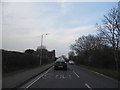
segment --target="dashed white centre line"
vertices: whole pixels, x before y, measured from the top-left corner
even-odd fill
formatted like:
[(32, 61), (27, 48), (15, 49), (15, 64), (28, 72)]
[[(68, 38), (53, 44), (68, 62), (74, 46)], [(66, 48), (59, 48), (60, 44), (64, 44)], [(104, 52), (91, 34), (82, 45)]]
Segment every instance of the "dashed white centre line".
[(85, 86), (91, 90), (93, 89), (86, 83), (85, 82)]
[(78, 74), (74, 71), (72, 72), (79, 78), (80, 78)]
[(31, 86), (41, 78), (50, 71), (53, 67), (52, 67), (43, 74), (35, 80), (28, 85), (24, 90), (28, 89), (30, 86)]

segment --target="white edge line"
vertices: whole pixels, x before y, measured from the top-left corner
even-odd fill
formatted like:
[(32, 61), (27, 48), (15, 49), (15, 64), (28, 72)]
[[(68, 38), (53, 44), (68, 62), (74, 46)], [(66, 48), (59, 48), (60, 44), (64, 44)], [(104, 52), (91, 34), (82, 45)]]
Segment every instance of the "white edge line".
[(91, 90), (93, 89), (86, 83), (85, 82), (85, 86)]
[(50, 71), (53, 67), (52, 67), (43, 74), (34, 81), (29, 84), (24, 90), (28, 89), (31, 85), (32, 85), (42, 77)]
[(109, 79), (114, 80), (114, 79), (110, 77), (100, 73), (93, 71), (95, 73), (104, 77)]
[(79, 78), (80, 78), (78, 74), (74, 71), (72, 72)]

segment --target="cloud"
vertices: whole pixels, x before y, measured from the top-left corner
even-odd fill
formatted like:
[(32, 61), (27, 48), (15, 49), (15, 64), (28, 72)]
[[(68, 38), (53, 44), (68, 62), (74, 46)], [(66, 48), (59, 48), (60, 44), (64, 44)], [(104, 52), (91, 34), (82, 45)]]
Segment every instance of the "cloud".
[(0, 50), (2, 47), (2, 4), (0, 2)]
[(96, 0), (98, 1), (94, 0), (0, 0), (3, 2), (118, 2), (120, 0)]
[(70, 9), (71, 5), (69, 4), (71, 3), (59, 2), (60, 6), (61, 10), (60, 8), (60, 13), (64, 15), (67, 14), (67, 13)]
[(47, 30), (51, 27), (53, 27), (54, 23), (54, 17), (52, 15), (48, 17), (47, 14), (48, 16), (46, 9), (47, 11), (47, 7), (43, 9), (43, 6), (40, 6), (42, 7), (38, 9), (38, 7), (34, 7), (34, 2), (33, 5), (31, 5), (28, 3), (20, 3), (22, 4), (16, 3), (6, 3), (4, 4), (3, 5), (3, 11), (4, 9), (3, 16), (3, 21), (4, 33), (16, 34), (16, 33), (18, 34), (22, 33), (23, 35), (23, 33), (27, 35), (27, 34), (39, 32), (40, 34)]
[[(4, 9), (3, 16), (3, 39), (2, 37), (3, 43), (3, 48), (10, 50), (14, 50), (23, 51), (28, 48), (31, 48), (36, 49), (38, 45), (39, 46), (40, 46), (41, 36), (41, 34), (45, 33), (49, 33), (49, 35), (45, 36), (44, 36), (43, 40), (44, 38), (43, 44), (49, 49), (47, 50), (51, 50), (55, 49), (57, 53), (57, 56), (64, 54), (66, 55), (70, 48), (69, 47), (77, 38), (83, 35), (88, 35), (86, 34), (94, 33), (95, 31), (94, 25), (87, 24), (82, 25), (80, 24), (84, 22), (80, 22), (77, 17), (73, 16), (73, 17), (74, 18), (68, 17), (72, 15), (67, 13), (74, 13), (74, 11), (71, 11), (71, 3), (66, 3), (62, 2), (58, 3), (24, 3), (26, 2), (22, 3), (3, 3), (3, 11)], [(89, 17), (84, 19), (85, 23), (89, 21), (86, 20), (91, 20), (93, 19), (88, 19)]]
[(66, 56), (66, 51), (67, 53), (70, 49), (70, 45), (73, 44), (76, 39), (79, 39), (77, 38), (83, 35), (93, 34), (94, 31), (95, 33), (95, 29), (94, 25), (90, 25), (88, 26), (84, 26), (72, 28), (60, 30), (57, 31), (52, 29), (49, 35), (44, 37), (44, 45), (46, 45), (48, 49), (54, 48), (60, 53), (56, 53), (58, 54), (58, 56), (62, 54), (65, 54)]

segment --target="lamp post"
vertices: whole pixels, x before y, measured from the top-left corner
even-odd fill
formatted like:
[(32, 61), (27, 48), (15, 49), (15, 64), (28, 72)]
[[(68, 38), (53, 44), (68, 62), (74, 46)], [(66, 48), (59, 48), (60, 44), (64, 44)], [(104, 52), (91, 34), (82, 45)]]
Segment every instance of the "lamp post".
[(41, 46), (40, 59), (40, 66), (42, 63), (42, 50), (43, 38), (44, 35), (48, 35), (48, 33), (45, 33), (41, 35)]

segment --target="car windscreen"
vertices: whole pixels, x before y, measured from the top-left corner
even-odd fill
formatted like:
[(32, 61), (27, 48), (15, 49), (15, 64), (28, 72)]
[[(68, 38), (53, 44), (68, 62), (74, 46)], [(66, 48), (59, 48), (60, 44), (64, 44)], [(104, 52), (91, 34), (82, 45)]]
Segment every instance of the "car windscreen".
[(58, 59), (54, 62), (65, 62), (65, 60), (63, 59)]

